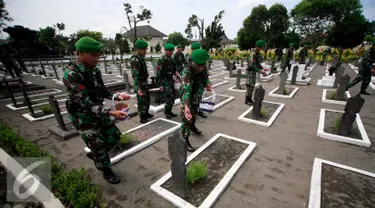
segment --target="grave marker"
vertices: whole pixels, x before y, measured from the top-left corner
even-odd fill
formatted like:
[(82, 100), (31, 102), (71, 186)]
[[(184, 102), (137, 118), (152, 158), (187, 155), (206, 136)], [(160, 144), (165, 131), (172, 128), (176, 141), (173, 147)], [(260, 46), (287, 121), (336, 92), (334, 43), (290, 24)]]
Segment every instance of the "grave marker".
[(35, 114), (30, 100), (27, 93), (24, 82), (23, 83), (22, 79), (20, 79), (20, 86), (22, 93), (24, 97), (24, 102), (26, 102), (25, 104), (27, 105), (30, 113), (32, 117), (35, 117)]
[(10, 96), (14, 106), (17, 106), (17, 103), (14, 97), (11, 87), (10, 87), (8, 82), (6, 78), (4, 77), (3, 76), (3, 81), (5, 84), (8, 91), (9, 95)]
[(171, 161), (171, 170), (172, 176), (171, 178), (173, 182), (176, 189), (176, 191), (182, 198), (186, 198), (188, 195), (188, 189), (186, 181), (186, 165), (185, 165), (187, 157), (187, 146), (186, 142), (182, 137), (180, 133), (180, 131), (176, 130), (172, 136), (168, 138), (168, 149), (169, 157)]
[(276, 73), (275, 60), (273, 59), (271, 63), (271, 73)]
[(341, 78), (339, 86), (336, 93), (336, 100), (344, 100), (345, 96), (346, 87), (347, 87), (350, 81), (350, 76), (347, 74), (342, 77)]
[(127, 72), (124, 72), (124, 76), (123, 74), (124, 78), (124, 80), (126, 87), (127, 93), (130, 94), (131, 92), (130, 91), (130, 87), (129, 78)]
[(34, 74), (37, 75), (37, 73), (34, 66), (33, 62), (31, 61), (30, 63), (32, 67)]
[(277, 91), (277, 94), (283, 94), (284, 92), (286, 81), (288, 77), (287, 73), (285, 72), (281, 72), (280, 83), (279, 82), (279, 87)]
[(120, 60), (119, 65), (119, 69), (120, 75), (123, 75), (122, 69), (122, 65)]
[(39, 57), (40, 66), (41, 64), (42, 71), (45, 77), (47, 77), (44, 66), (41, 61)]
[(291, 84), (295, 85), (296, 84), (296, 80), (299, 68), (298, 65), (295, 65), (293, 68), (292, 75)]
[(255, 88), (254, 98), (254, 102), (252, 112), (252, 118), (255, 119), (259, 119), (260, 117), (260, 113), (262, 105), (262, 101), (263, 101), (265, 95), (265, 91), (262, 87), (262, 85), (260, 85), (256, 90)]
[(62, 67), (64, 67), (63, 59), (61, 57), (60, 60)]
[(57, 121), (59, 128), (65, 131), (67, 130), (67, 129), (64, 122), (63, 117), (61, 114), (60, 109), (60, 108), (56, 99), (53, 95), (50, 95), (48, 100)]
[(241, 59), (241, 67), (244, 67), (244, 59)]
[(346, 69), (340, 66), (337, 70), (335, 74), (335, 80), (333, 86), (335, 88), (337, 88), (341, 80), (342, 76), (343, 72), (344, 73), (345, 70)]
[(237, 74), (236, 83), (236, 87), (237, 89), (241, 89), (241, 85), (240, 87), (241, 81), (241, 77), (242, 71), (239, 67), (239, 69), (237, 69)]
[(115, 64), (115, 60), (113, 54), (112, 56), (112, 60), (113, 64)]
[(59, 81), (59, 78), (56, 68), (55, 64), (52, 65), (57, 81), (58, 79)]
[(237, 62), (235, 63), (239, 64), (239, 56), (237, 56), (236, 59)]
[(108, 74), (107, 67), (106, 59), (104, 55), (104, 63), (105, 73)]
[(364, 104), (365, 100), (358, 94), (357, 96), (349, 98), (345, 107), (345, 113), (343, 114), (341, 118), (339, 130), (339, 134), (344, 135), (348, 135), (351, 129), (352, 125), (355, 121), (356, 117), (356, 114), (359, 113)]

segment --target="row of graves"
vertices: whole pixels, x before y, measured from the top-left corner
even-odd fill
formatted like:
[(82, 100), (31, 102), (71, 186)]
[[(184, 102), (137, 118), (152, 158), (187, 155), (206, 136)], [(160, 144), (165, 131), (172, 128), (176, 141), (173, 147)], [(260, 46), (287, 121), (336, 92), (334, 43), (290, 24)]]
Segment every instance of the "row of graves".
[[(150, 186), (151, 190), (178, 207), (212, 207), (233, 178), (256, 148), (256, 143), (222, 133), (218, 133), (187, 157), (186, 143), (180, 134), (181, 123), (163, 118), (157, 118), (153, 120), (122, 133), (119, 145), (110, 152), (111, 163), (115, 164), (128, 157), (152, 145), (166, 136), (171, 135), (168, 139), (168, 151), (171, 162), (170, 171)], [(327, 76), (334, 76), (335, 80), (330, 89), (323, 89), (322, 103), (345, 105), (344, 111), (321, 109), (317, 134), (319, 138), (332, 140), (367, 147), (371, 145), (358, 113), (363, 106), (364, 100), (359, 95), (352, 97), (345, 89), (349, 79), (348, 75), (342, 75), (344, 70), (339, 68), (331, 73), (328, 66)], [(290, 71), (282, 71), (283, 65), (274, 62), (263, 64), (264, 68), (269, 69), (258, 73), (257, 82), (253, 95), (254, 104), (238, 117), (239, 121), (270, 128), (286, 105), (280, 102), (264, 101), (265, 91), (262, 85), (273, 80), (276, 76), (280, 77), (279, 86), (268, 93), (269, 96), (284, 99), (292, 99), (297, 94), (299, 87), (308, 85), (312, 82), (309, 76), (316, 65), (309, 60), (305, 63), (292, 63)], [(48, 129), (65, 140), (79, 134), (69, 122), (65, 122), (62, 115), (67, 113), (65, 108), (66, 94), (57, 89), (45, 89), (32, 90), (35, 86), (31, 83), (20, 80), (2, 80), (7, 93), (0, 101), (8, 101), (7, 107), (12, 110), (28, 109), (30, 111), (22, 116), (31, 121), (37, 121), (54, 117), (58, 123)], [(375, 174), (317, 158), (314, 160), (310, 191), (309, 207), (328, 207), (333, 203), (340, 207), (346, 203), (339, 200), (337, 195), (346, 191), (341, 189), (334, 189), (336, 181), (332, 181), (325, 173), (334, 174), (346, 174), (345, 182), (351, 183), (359, 178), (354, 174), (360, 174), (364, 177), (375, 177)], [(229, 84), (231, 80), (235, 80), (235, 85), (228, 88), (228, 91), (237, 93), (241, 99), (246, 93), (246, 82), (240, 81), (246, 79), (246, 65), (245, 61), (215, 60), (210, 60), (207, 65), (213, 88)], [(114, 92), (127, 92), (135, 97), (129, 80), (130, 68), (129, 63), (115, 60), (110, 64), (104, 60), (99, 66), (105, 76), (109, 76), (105, 84), (109, 87), (120, 82), (124, 88), (113, 88)], [(151, 101), (150, 111), (156, 113), (163, 110), (165, 98), (155, 82), (156, 68), (156, 61), (148, 61), (147, 65), (151, 76), (149, 82)], [(235, 96), (213, 93), (213, 95), (204, 94), (203, 102), (210, 104), (210, 108), (205, 109), (208, 113), (213, 113), (221, 107), (234, 100)], [(55, 75), (54, 79), (57, 85), (63, 76), (56, 71), (63, 71), (51, 63), (52, 69)], [(49, 104), (50, 110), (37, 110), (33, 108)], [(356, 203), (368, 200), (366, 195), (361, 195)], [(180, 104), (179, 94), (176, 94), (175, 106)], [(46, 70), (48, 64), (43, 64), (41, 70)], [(90, 152), (90, 148), (85, 147), (84, 152)], [(124, 81), (116, 80), (123, 77)]]

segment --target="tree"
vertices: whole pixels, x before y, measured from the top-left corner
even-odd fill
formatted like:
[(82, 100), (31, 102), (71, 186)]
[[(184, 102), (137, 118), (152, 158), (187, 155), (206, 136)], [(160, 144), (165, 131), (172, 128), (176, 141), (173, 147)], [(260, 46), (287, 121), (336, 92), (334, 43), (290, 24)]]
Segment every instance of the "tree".
[(214, 19), (211, 24), (211, 25), (208, 26), (205, 31), (206, 35), (202, 42), (202, 48), (208, 51), (208, 50), (212, 48), (216, 48), (220, 46), (221, 37), (225, 34), (225, 33), (222, 26), (220, 22), (221, 22), (222, 19), (224, 14), (224, 10), (223, 10), (218, 13), (220, 14), (215, 15)]
[(4, 0), (0, 0), (0, 28), (4, 28), (6, 26), (5, 22), (10, 22), (14, 20), (10, 17), (9, 13), (6, 8), (6, 4), (5, 4)]
[(56, 23), (58, 24), (54, 25), (54, 27), (57, 27), (58, 31), (59, 36), (61, 32), (61, 31), (65, 30), (65, 24), (63, 23)]
[(78, 40), (83, 37), (88, 36), (86, 37), (90, 37), (100, 42), (102, 41), (103, 37), (102, 33), (101, 32), (85, 30), (79, 30), (75, 35), (75, 39)]
[(116, 54), (117, 45), (115, 41), (116, 40), (114, 40), (110, 38), (104, 38), (102, 41), (103, 45), (103, 49), (106, 51), (109, 51), (112, 55)]
[(156, 43), (158, 44), (154, 47), (155, 51), (155, 52), (159, 53), (161, 50), (161, 48), (160, 43)]
[(183, 36), (180, 32), (174, 32), (168, 35), (168, 42), (173, 44), (176, 45), (180, 45), (184, 48), (185, 46), (189, 45), (189, 44), (188, 40), (184, 37)]
[(141, 13), (134, 15), (132, 10), (132, 6), (128, 3), (124, 3), (125, 10), (129, 26), (128, 27), (124, 26), (120, 30), (124, 29), (127, 31), (132, 33), (133, 35), (132, 41), (134, 46), (137, 39), (137, 30), (136, 32), (137, 24), (140, 22), (145, 21), (147, 20), (149, 24), (149, 20), (152, 18), (152, 14), (151, 11), (147, 9), (140, 5)]
[(38, 33), (38, 40), (39, 42), (52, 48), (55, 48), (57, 43), (55, 37), (56, 32), (54, 28), (49, 26), (43, 29), (41, 27)]
[(282, 42), (284, 35), (288, 29), (290, 24), (288, 12), (286, 8), (281, 4), (277, 3), (277, 4), (272, 5), (268, 10), (265, 5), (261, 5), (253, 8), (250, 15), (244, 19), (243, 23), (243, 27), (239, 30), (237, 35), (238, 41), (239, 46), (241, 50), (248, 49), (254, 47), (257, 40), (262, 39), (266, 42), (266, 47), (270, 46), (274, 44)]
[(192, 29), (192, 28), (197, 27), (197, 28), (199, 32), (199, 39), (202, 40), (204, 39), (204, 19), (201, 19), (197, 17), (198, 16), (194, 14), (189, 18), (187, 26), (185, 30), (185, 32), (187, 35), (188, 39), (192, 40), (191, 39), (193, 38)]
[(119, 50), (121, 55), (125, 53), (130, 53), (130, 50), (128, 42), (121, 33), (116, 33), (115, 40), (115, 44), (116, 42), (117, 47)]

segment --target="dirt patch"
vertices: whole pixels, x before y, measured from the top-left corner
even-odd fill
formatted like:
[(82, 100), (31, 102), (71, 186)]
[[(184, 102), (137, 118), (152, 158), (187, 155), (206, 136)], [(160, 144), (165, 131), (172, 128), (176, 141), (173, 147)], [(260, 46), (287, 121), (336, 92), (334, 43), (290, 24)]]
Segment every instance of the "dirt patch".
[[(337, 128), (336, 127), (336, 119), (342, 116), (342, 113), (329, 111), (325, 111), (325, 117), (324, 128), (324, 132), (334, 134), (339, 135), (339, 132)], [(352, 128), (349, 134), (350, 135), (342, 135), (350, 138), (362, 140), (362, 138), (356, 122), (354, 122), (352, 126)]]
[(247, 89), (246, 84), (247, 83), (242, 83), (241, 85), (240, 83), (240, 88), (235, 87), (234, 89), (238, 89), (245, 90)]
[(108, 153), (113, 157), (137, 145), (159, 134), (164, 132), (173, 127), (177, 125), (175, 124), (161, 120), (158, 120), (158, 121), (151, 123), (136, 130), (130, 132), (129, 134), (130, 134), (134, 135), (136, 139), (128, 144), (120, 145)]
[(348, 94), (344, 93), (344, 99), (342, 100), (337, 100), (336, 98), (332, 99), (334, 97), (336, 97), (336, 90), (327, 90), (326, 97), (327, 100), (343, 101), (347, 101), (348, 99), (347, 95)]
[[(263, 102), (262, 105), (262, 109), (264, 109), (264, 115), (257, 119), (256, 120), (267, 123), (272, 116), (276, 111), (280, 105), (276, 104), (269, 103)], [(252, 119), (252, 109), (246, 116), (245, 114), (245, 118)]]
[[(157, 106), (163, 104), (167, 101), (168, 98), (166, 97), (165, 93), (161, 92), (150, 92), (150, 105)], [(180, 98), (180, 95), (178, 91), (176, 90), (175, 89), (175, 94), (174, 99)]]
[(369, 208), (374, 207), (375, 201), (375, 179), (368, 176), (325, 164), (323, 164), (322, 168), (322, 172), (321, 191), (322, 191), (321, 198), (321, 208), (356, 208), (360, 207), (365, 208)]
[[(202, 161), (206, 162), (207, 168), (207, 176), (205, 180), (197, 184), (189, 185), (190, 193), (189, 197), (185, 200), (191, 204), (197, 207), (200, 205), (216, 186), (231, 167), (240, 156), (247, 147), (247, 144), (242, 143), (222, 137), (220, 137), (201, 153), (191, 161)], [(174, 185), (170, 179), (161, 186), (163, 187), (171, 192), (174, 192)]]

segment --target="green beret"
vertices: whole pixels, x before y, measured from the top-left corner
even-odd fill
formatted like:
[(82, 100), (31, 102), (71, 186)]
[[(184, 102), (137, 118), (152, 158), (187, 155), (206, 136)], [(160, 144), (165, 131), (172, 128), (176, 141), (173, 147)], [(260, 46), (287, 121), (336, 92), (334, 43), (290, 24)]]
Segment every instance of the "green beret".
[(100, 52), (101, 49), (103, 45), (94, 39), (90, 37), (83, 37), (79, 39), (75, 44), (76, 49), (82, 52), (90, 53), (91, 52)]
[(193, 62), (196, 64), (200, 65), (204, 64), (209, 60), (209, 56), (208, 52), (202, 49), (197, 49), (193, 51), (191, 55), (192, 61)]
[(308, 47), (308, 45), (306, 44), (304, 44), (304, 47)]
[(374, 41), (373, 39), (372, 44), (375, 45), (375, 40)]
[(139, 40), (136, 41), (135, 46), (137, 49), (146, 49), (148, 47), (148, 43), (144, 40), (139, 39)]
[(258, 40), (257, 42), (256, 40), (256, 46), (259, 47), (263, 47), (265, 44), (266, 43), (262, 40)]
[(200, 47), (200, 43), (196, 42), (194, 42), (193, 44), (192, 42), (191, 49), (193, 50), (200, 49), (201, 45)]
[(289, 46), (294, 46), (295, 44), (294, 43), (290, 43)]
[(174, 50), (174, 46), (175, 47), (173, 44), (169, 43), (168, 43), (164, 45), (164, 49), (167, 50)]
[(183, 47), (179, 44), (178, 46), (177, 44), (177, 48), (181, 48)]

